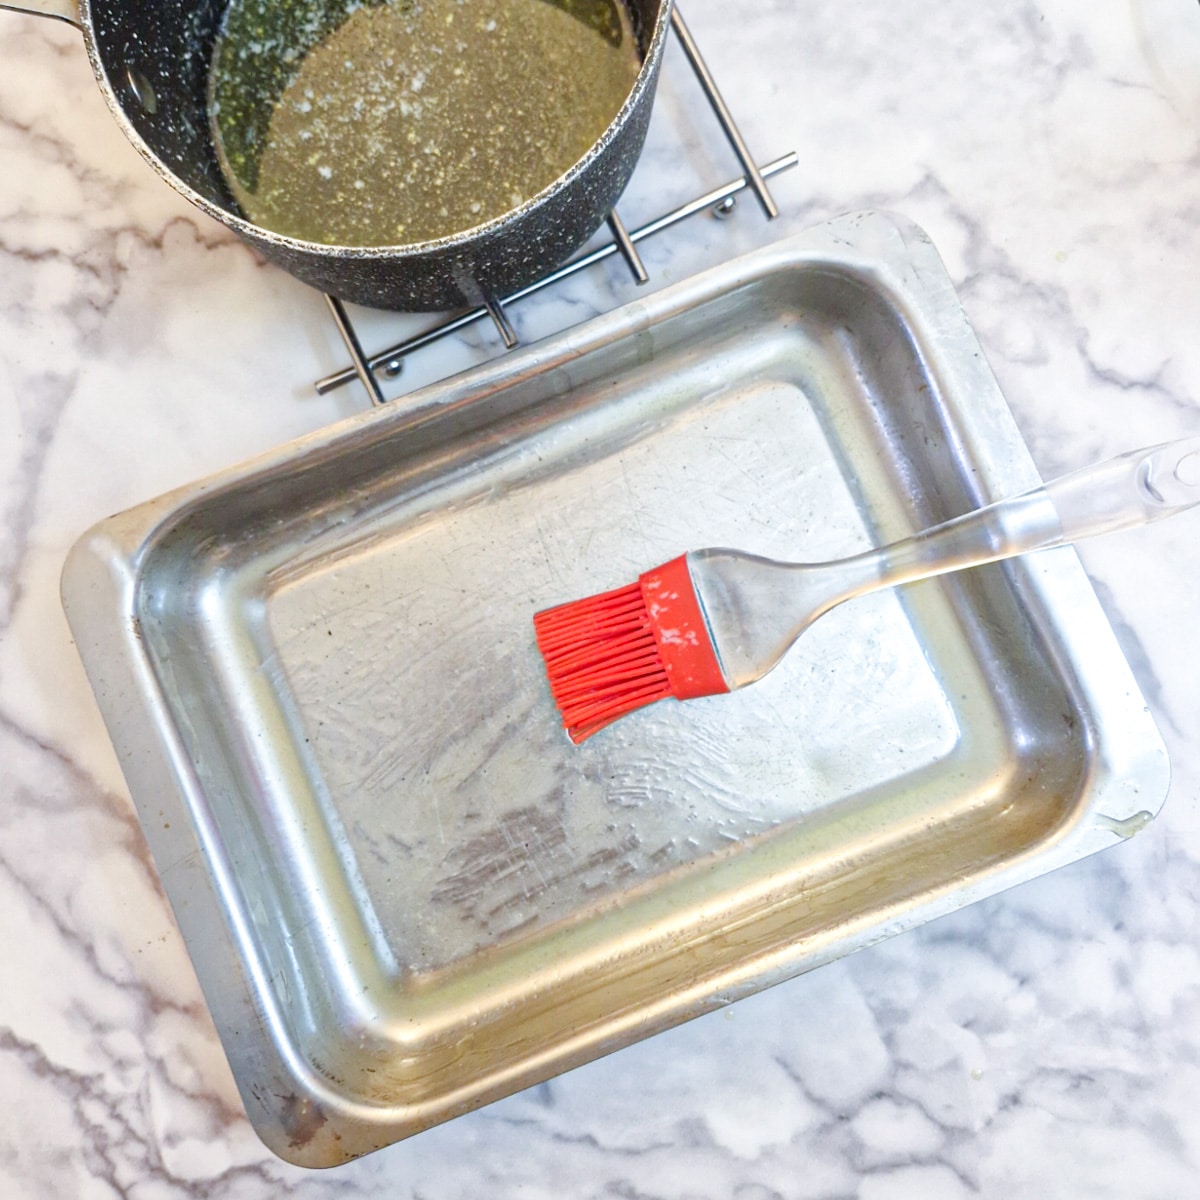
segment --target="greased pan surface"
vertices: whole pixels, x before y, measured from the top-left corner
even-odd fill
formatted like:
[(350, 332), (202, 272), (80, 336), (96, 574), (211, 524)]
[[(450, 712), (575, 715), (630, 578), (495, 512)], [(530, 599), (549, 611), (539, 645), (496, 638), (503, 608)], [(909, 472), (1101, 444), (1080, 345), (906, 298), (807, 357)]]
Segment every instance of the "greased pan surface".
[(883, 214), (858, 214), (766, 249), (410, 397), (405, 411), (378, 409), (101, 524), (76, 546), (63, 577), (67, 612), (254, 1126), (279, 1155), (315, 1167), (348, 1159), (1116, 841), (1148, 822), (1166, 794), (1166, 754), (1074, 552), (1064, 549), (856, 601), (825, 617), (765, 682), (737, 694), (642, 710), (577, 748), (559, 730), (531, 633), (534, 609), (611, 587), (690, 547), (725, 543), (781, 558), (836, 558), (1037, 484), (1037, 474), (931, 245), (915, 226)]

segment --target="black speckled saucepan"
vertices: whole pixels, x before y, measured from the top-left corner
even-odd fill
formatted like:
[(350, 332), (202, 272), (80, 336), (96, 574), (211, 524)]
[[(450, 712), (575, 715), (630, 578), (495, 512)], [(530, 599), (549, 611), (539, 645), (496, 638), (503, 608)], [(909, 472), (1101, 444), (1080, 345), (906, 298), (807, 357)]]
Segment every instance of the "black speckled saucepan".
[(499, 218), (456, 235), (419, 243), (382, 247), (334, 247), (279, 235), (245, 220), (228, 192), (215, 156), (205, 105), (213, 43), (228, 0), (77, 0), (0, 0), (0, 7), (66, 20), (81, 29), (98, 85), (125, 134), (164, 179), (201, 209), (239, 234), (268, 259), (309, 284), (347, 300), (378, 307), (415, 311), (442, 310), (501, 296), (525, 286), (569, 256), (599, 226), (626, 185), (644, 141), (669, 23), (671, 0), (626, 0), (642, 48), (643, 66), (628, 99), (605, 133), (572, 168), (541, 193)]

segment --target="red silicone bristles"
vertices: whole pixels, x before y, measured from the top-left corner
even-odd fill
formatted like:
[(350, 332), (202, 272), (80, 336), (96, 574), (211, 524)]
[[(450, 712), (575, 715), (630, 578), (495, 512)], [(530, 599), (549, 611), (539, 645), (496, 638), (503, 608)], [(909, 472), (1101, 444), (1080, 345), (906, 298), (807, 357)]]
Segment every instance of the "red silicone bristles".
[(665, 670), (639, 582), (609, 592), (566, 604), (534, 615), (536, 640), (545, 662), (551, 691), (569, 736), (577, 744), (613, 721), (635, 709), (672, 695), (671, 683)]
[(545, 660), (551, 691), (569, 735), (577, 744), (628, 712), (670, 696), (685, 700), (729, 691), (696, 594), (685, 554), (643, 574), (634, 584), (538, 613), (534, 618), (537, 644)]

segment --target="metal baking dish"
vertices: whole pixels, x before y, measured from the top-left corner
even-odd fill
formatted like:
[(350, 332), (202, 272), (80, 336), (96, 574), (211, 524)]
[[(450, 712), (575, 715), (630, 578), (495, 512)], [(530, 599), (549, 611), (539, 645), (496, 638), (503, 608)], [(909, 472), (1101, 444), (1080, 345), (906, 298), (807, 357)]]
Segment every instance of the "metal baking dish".
[(68, 615), (252, 1121), (268, 1147), (310, 1167), (341, 1162), (1109, 844), (1143, 826), (1165, 798), (1165, 750), (1074, 553), (1066, 548), (856, 601), (822, 619), (768, 680), (739, 694), (643, 709), (578, 748), (559, 730), (531, 633), (534, 609), (617, 585), (691, 547), (725, 543), (781, 558), (836, 558), (1035, 485), (1039, 479), (934, 250), (922, 232), (897, 217), (867, 214), (840, 219), (414, 395), (404, 409), (376, 410), (99, 524), (72, 551), (63, 580)]

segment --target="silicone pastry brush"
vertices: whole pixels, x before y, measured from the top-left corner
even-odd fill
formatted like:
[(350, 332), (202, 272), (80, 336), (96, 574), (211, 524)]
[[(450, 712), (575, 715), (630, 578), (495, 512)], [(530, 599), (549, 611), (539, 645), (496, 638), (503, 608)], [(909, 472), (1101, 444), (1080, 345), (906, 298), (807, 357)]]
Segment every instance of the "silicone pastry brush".
[(1200, 502), (1200, 440), (1199, 436), (1134, 452), (1073, 473), (1017, 497), (997, 502), (892, 544), (838, 561), (812, 564), (780, 562), (730, 549), (696, 549), (644, 574), (627, 586), (539, 612), (534, 618), (536, 641), (545, 663), (551, 690), (568, 734), (577, 744), (630, 711), (668, 697), (683, 700), (736, 690), (758, 681), (775, 667), (799, 636), (819, 617), (844, 601), (875, 591), (1149, 523), (1176, 514)]

